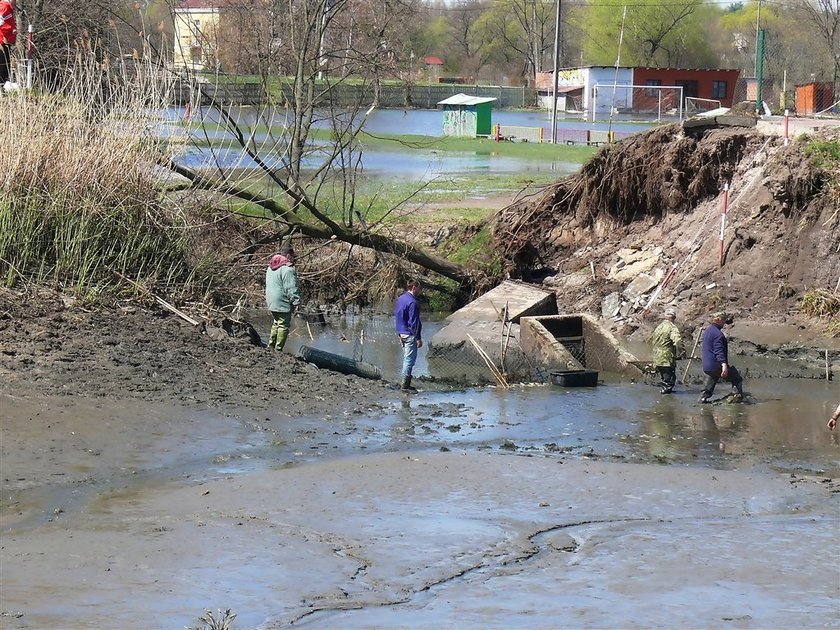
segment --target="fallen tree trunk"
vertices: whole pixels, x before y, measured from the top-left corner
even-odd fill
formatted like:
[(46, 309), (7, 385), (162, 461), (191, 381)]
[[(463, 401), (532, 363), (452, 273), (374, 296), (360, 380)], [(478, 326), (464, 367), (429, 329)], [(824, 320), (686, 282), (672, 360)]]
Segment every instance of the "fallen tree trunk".
[(206, 176), (170, 160), (164, 166), (190, 180), (193, 188), (210, 191), (217, 191), (256, 204), (271, 214), (273, 218), (285, 223), (292, 229), (307, 237), (328, 240), (334, 239), (350, 244), (368, 248), (379, 252), (393, 254), (429, 270), (456, 281), (462, 286), (471, 286), (474, 281), (473, 274), (466, 268), (415, 246), (384, 235), (353, 226), (346, 227), (327, 219), (321, 220), (322, 214), (306, 199), (291, 189), (283, 191), (319, 219), (319, 223), (311, 223), (302, 219), (298, 214), (273, 199), (259, 195), (235, 185)]

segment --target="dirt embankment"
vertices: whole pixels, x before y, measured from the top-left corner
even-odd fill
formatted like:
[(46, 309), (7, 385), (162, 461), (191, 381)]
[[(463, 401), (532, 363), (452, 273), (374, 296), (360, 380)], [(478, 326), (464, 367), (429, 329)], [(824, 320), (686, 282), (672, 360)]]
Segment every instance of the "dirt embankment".
[[(726, 309), (742, 321), (790, 327), (778, 340), (794, 331), (808, 330), (812, 336), (834, 337), (840, 330), (835, 318), (806, 318), (798, 308), (807, 292), (818, 289), (834, 293), (840, 276), (840, 174), (835, 163), (820, 163), (809, 154), (808, 142), (800, 140), (785, 146), (782, 139), (745, 128), (685, 130), (677, 124), (651, 130), (603, 150), (577, 175), (557, 183), (539, 198), (511, 205), (501, 212), (493, 230), (496, 246), (503, 252), (509, 275), (543, 283), (556, 289), (561, 310), (597, 312), (624, 334), (649, 328), (649, 316), (666, 305), (675, 307), (683, 323), (699, 326), (710, 310)], [(720, 232), (725, 194), (727, 211), (722, 266)], [(672, 273), (649, 311), (644, 311), (652, 295), (668, 273)], [(643, 273), (651, 277), (649, 284), (630, 289), (631, 282)], [(840, 140), (840, 131), (828, 129), (819, 140)]]
[(388, 384), (318, 369), (285, 353), (272, 352), (253, 343), (247, 327), (230, 327), (230, 321), (196, 327), (167, 312), (134, 304), (114, 309), (90, 309), (66, 303), (66, 297), (45, 290), (26, 294), (0, 289), (0, 374), (6, 391), (38, 389), (42, 393), (124, 398), (217, 408), (234, 413), (238, 410), (270, 410), (273, 416), (295, 417), (367, 412), (380, 408)]

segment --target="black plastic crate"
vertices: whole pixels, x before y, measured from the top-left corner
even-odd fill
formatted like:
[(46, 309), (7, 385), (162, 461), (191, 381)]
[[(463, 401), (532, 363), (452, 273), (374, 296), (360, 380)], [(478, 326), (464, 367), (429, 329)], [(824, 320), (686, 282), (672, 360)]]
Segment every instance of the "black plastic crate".
[(597, 386), (599, 372), (594, 370), (569, 370), (565, 371), (550, 371), (550, 381), (555, 385), (567, 387), (592, 387)]

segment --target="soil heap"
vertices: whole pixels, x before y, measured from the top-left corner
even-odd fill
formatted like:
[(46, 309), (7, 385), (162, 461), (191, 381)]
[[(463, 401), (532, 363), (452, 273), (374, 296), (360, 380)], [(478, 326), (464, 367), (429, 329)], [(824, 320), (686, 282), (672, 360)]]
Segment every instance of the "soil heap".
[[(747, 127), (687, 128), (675, 124), (656, 128), (601, 150), (578, 174), (555, 184), (537, 198), (523, 200), (502, 209), (493, 227), (493, 238), (506, 263), (508, 275), (546, 284), (557, 292), (560, 312), (588, 311), (601, 315), (624, 335), (651, 328), (645, 316), (667, 306), (675, 307), (683, 322), (701, 324), (711, 310), (726, 309), (742, 320), (786, 322), (832, 337), (840, 333), (836, 287), (840, 276), (840, 159), (831, 152), (839, 145), (840, 129), (830, 128), (786, 145), (780, 136), (768, 136)], [(824, 312), (834, 317), (812, 318), (803, 314), (802, 303), (815, 289), (833, 305)], [(725, 197), (727, 211), (723, 247), (719, 236)], [(820, 151), (827, 149), (831, 158), (822, 160)]]

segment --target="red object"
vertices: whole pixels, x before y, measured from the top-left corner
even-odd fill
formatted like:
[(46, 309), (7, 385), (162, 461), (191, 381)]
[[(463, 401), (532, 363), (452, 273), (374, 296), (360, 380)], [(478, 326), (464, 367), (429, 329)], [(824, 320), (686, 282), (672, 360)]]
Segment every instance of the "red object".
[[(683, 97), (697, 97), (705, 99), (719, 100), (722, 107), (731, 107), (733, 103), (733, 98), (740, 71), (727, 69), (689, 69), (667, 68), (635, 67), (633, 71), (633, 83), (638, 86), (652, 85), (669, 86), (683, 86)], [(658, 93), (655, 89), (649, 97), (645, 90), (636, 90), (641, 93), (634, 94), (634, 107), (641, 107), (646, 104), (652, 109), (657, 103)], [(679, 103), (668, 103), (672, 107), (677, 107)]]
[(423, 63), (428, 66), (444, 66), (444, 61), (439, 57), (430, 55), (423, 58)]
[(281, 267), (286, 265), (290, 265), (290, 261), (287, 257), (280, 254), (275, 254), (270, 260), (269, 265), (270, 269), (275, 271)]
[(14, 45), (16, 41), (16, 25), (14, 17), (14, 11), (12, 3), (8, 0), (0, 0), (0, 19), (2, 19), (2, 24), (0, 24), (0, 44)]
[(797, 115), (805, 115), (817, 113), (825, 110), (831, 107), (833, 103), (833, 84), (825, 82), (813, 82), (795, 86), (795, 107)]

